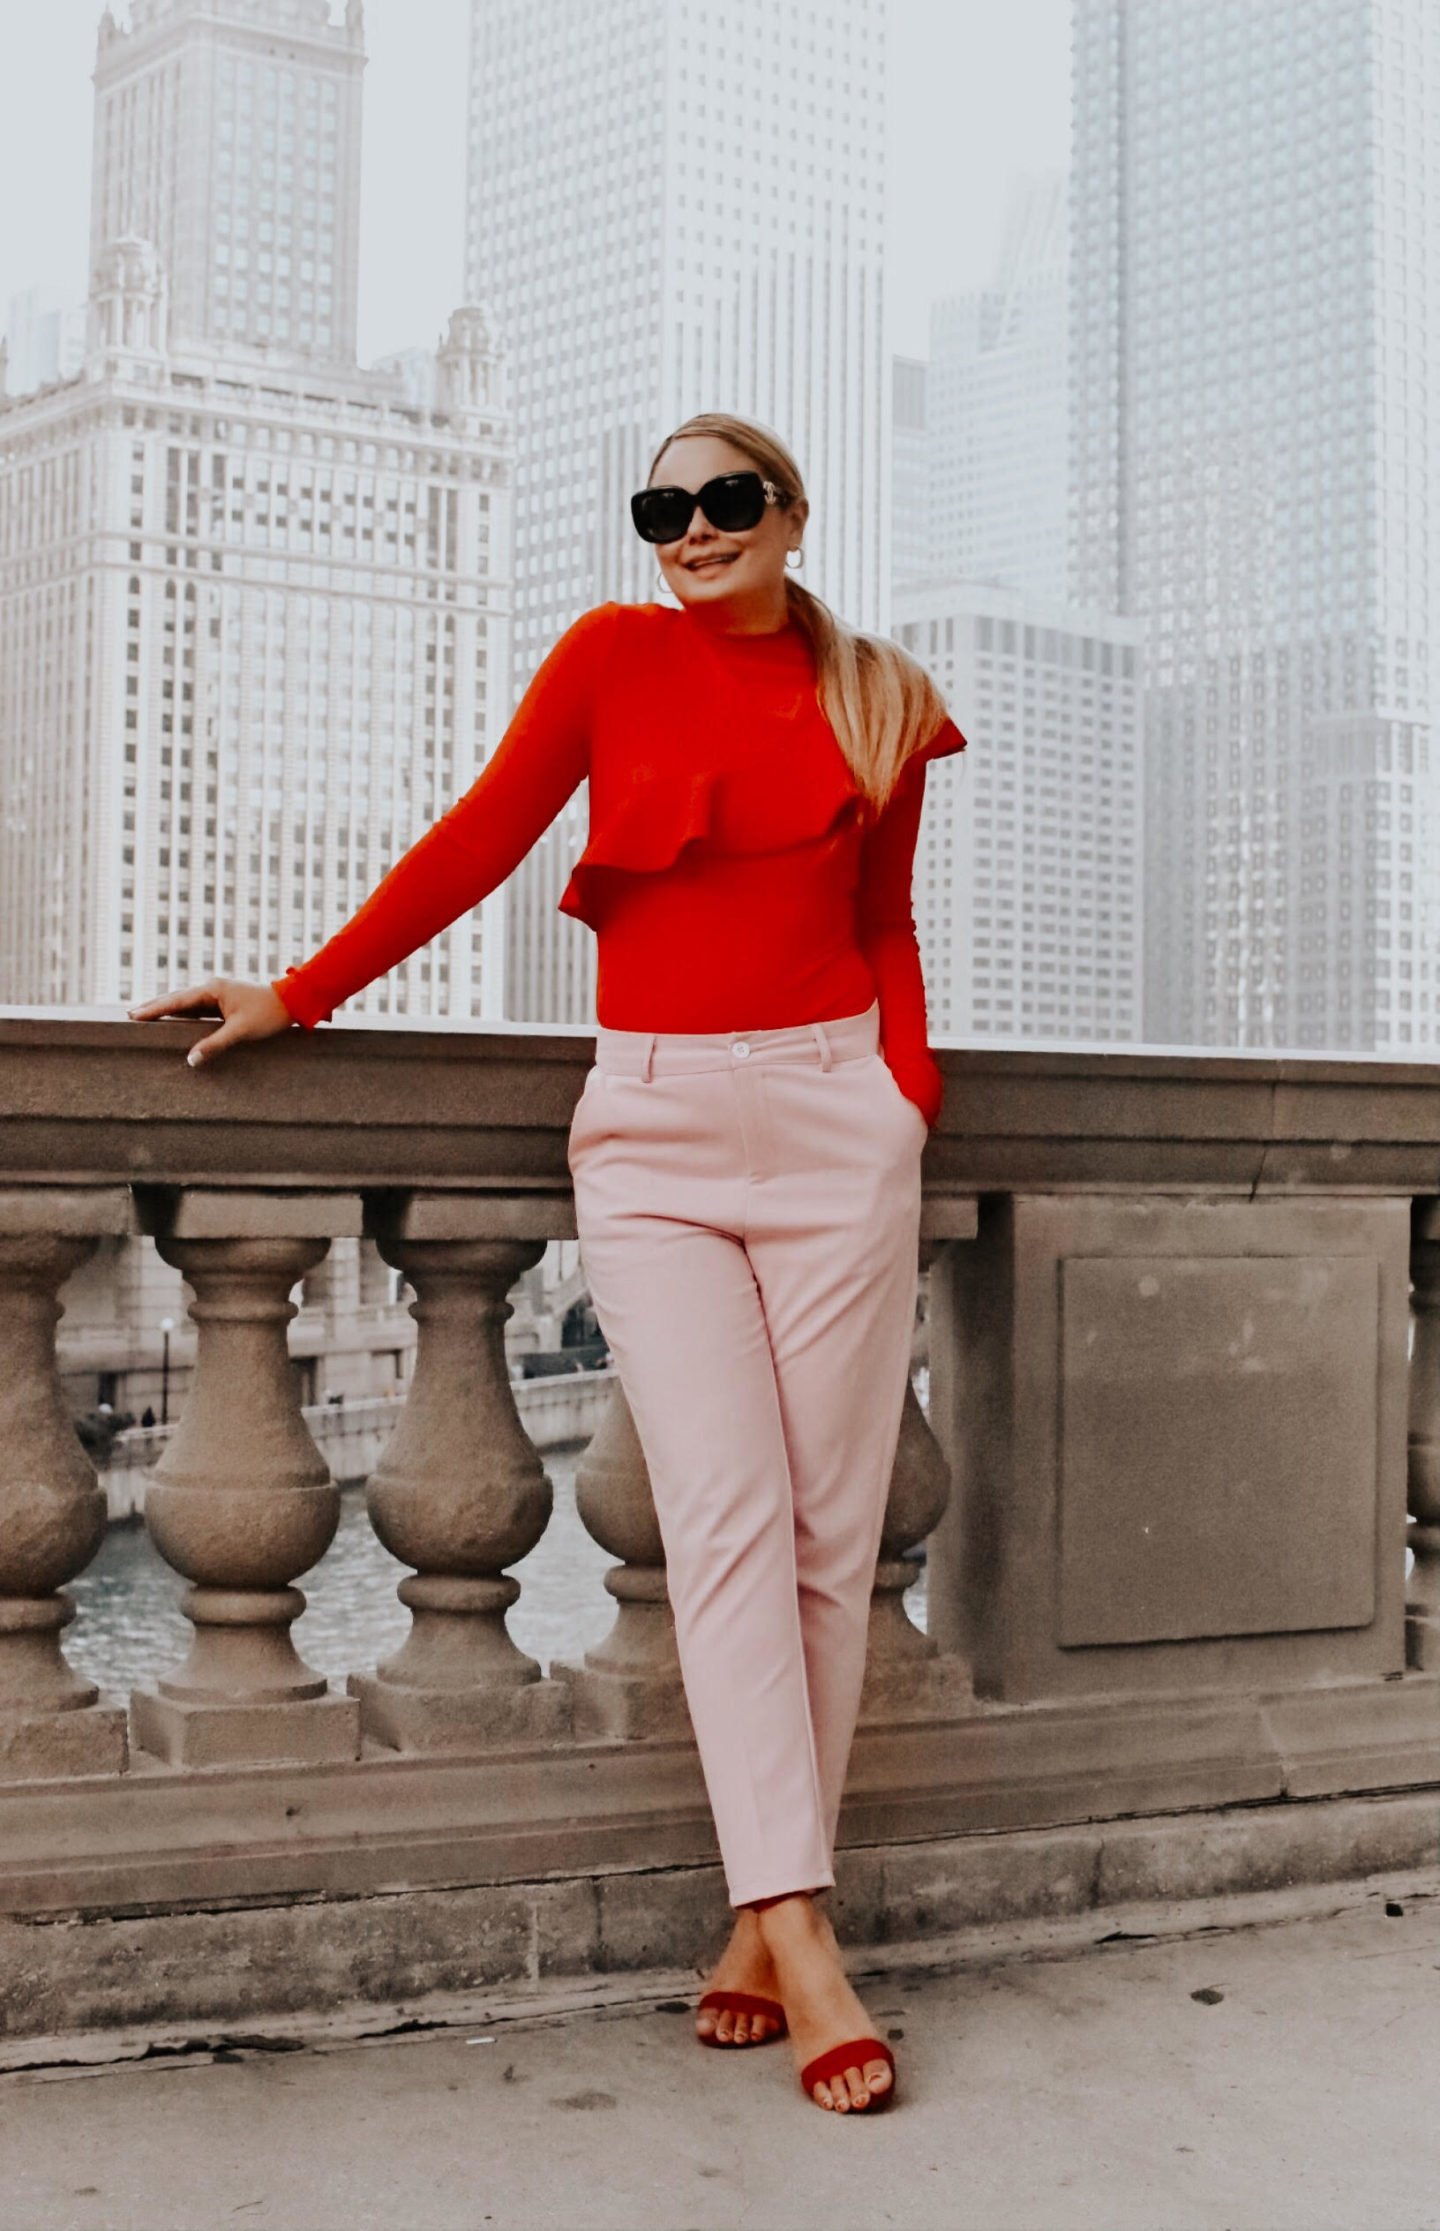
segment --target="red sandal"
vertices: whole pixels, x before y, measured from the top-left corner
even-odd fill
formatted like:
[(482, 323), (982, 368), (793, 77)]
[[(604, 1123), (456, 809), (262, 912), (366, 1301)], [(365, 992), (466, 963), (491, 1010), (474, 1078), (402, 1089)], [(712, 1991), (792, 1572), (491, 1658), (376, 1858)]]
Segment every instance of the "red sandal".
[(862, 2070), (868, 2061), (883, 2060), (890, 2069), (892, 2082), (884, 2092), (870, 2093), (865, 2107), (858, 2107), (852, 2102), (847, 2111), (851, 2113), (866, 2112), (887, 2106), (895, 2094), (895, 2059), (888, 2046), (875, 2037), (866, 2037), (841, 2044), (816, 2057), (800, 2073), (800, 2085), (806, 2096), (814, 2105), (814, 2086), (821, 2082), (829, 2083), (851, 2065)]
[[(715, 2008), (718, 2012), (730, 2011), (737, 2014), (762, 2015), (777, 2025), (773, 2033), (760, 2040), (747, 2039), (745, 2050), (753, 2043), (767, 2043), (786, 2034), (787, 2024), (783, 2006), (777, 2001), (767, 1997), (740, 1991), (718, 1989), (704, 1993), (695, 2009)], [(734, 2040), (722, 2041), (716, 2035), (702, 2036), (697, 2032), (697, 2043), (732, 2050)]]

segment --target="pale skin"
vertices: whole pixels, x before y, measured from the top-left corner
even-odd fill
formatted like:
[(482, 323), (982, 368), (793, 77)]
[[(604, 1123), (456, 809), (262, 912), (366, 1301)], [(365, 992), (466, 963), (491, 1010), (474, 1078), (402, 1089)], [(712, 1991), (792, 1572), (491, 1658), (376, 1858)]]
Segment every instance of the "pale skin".
[[(798, 2066), (873, 2027), (849, 1983), (831, 1925), (812, 1891), (800, 1890), (759, 1907), (742, 1906), (708, 1986), (775, 1998), (784, 2006)], [(809, 509), (803, 498), (787, 506), (769, 505), (754, 529), (733, 532), (717, 530), (697, 506), (683, 539), (654, 547), (661, 572), (682, 607), (701, 607), (726, 633), (774, 633), (786, 624), (786, 554), (801, 545)], [(288, 1011), (270, 985), (215, 977), (202, 984), (165, 993), (129, 1010), (132, 1020), (152, 1020), (167, 1016), (221, 1017), (219, 1026), (192, 1047), (186, 1059), (198, 1068), (245, 1039), (264, 1039), (294, 1025)], [(650, 482), (698, 490), (713, 477), (756, 469), (754, 459), (713, 435), (688, 435), (673, 441), (658, 459)], [(883, 2061), (871, 2060), (813, 2088), (817, 2105), (842, 2114), (864, 2107), (891, 2087), (890, 2069)], [(763, 2043), (776, 2027), (764, 2016), (705, 2010), (696, 2015), (697, 2033), (722, 2045), (738, 2047)]]

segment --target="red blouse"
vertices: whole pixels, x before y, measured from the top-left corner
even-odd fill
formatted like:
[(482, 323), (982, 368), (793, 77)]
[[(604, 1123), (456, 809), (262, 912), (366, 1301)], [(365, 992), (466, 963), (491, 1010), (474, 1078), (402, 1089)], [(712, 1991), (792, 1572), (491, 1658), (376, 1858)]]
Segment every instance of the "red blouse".
[(939, 1114), (942, 1078), (928, 1050), (924, 990), (909, 891), (928, 759), (965, 748), (951, 721), (910, 757), (882, 813), (863, 797), (818, 702), (810, 646), (793, 622), (768, 635), (729, 635), (702, 611), (605, 603), (577, 619), (542, 663), (498, 746), (473, 785), (400, 859), (353, 916), (311, 959), (273, 982), (293, 1018), (309, 1028), (481, 901), (515, 870), (583, 780), (589, 779), (589, 839), (558, 905), (598, 933), (597, 1020), (608, 1028), (704, 1032), (770, 1028), (855, 1014), (879, 999), (883, 1054), (897, 1080), (933, 1125)]

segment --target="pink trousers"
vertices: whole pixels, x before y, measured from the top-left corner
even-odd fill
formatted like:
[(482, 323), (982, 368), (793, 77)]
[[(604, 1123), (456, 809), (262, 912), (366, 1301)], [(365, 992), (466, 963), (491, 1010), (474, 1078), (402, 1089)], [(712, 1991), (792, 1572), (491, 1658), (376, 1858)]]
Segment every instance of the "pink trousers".
[(582, 1263), (647, 1462), (665, 1550), (683, 1677), (733, 1904), (831, 1884), (835, 1828), (863, 1679), (869, 1603), (908, 1373), (915, 1303), (925, 1117), (899, 1088), (878, 1050), (878, 1006), (859, 1015), (791, 1028), (708, 1034), (601, 1030), (568, 1141)]

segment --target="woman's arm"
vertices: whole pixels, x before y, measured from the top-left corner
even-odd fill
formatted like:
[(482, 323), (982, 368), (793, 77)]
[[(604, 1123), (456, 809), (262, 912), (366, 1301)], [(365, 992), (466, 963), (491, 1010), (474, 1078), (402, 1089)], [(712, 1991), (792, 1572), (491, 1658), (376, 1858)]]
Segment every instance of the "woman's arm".
[(944, 1080), (929, 1050), (925, 991), (912, 904), (913, 861), (924, 801), (925, 767), (929, 759), (963, 749), (965, 740), (949, 720), (933, 739), (908, 759), (886, 805), (864, 841), (857, 904), (857, 935), (877, 986), (883, 1056), (904, 1093), (918, 1105), (932, 1129), (940, 1114)]
[(271, 983), (292, 1018), (308, 1028), (329, 1018), (335, 1007), (417, 950), (502, 883), (550, 825), (588, 772), (590, 726), (597, 670), (611, 639), (618, 606), (609, 603), (584, 614), (557, 642), (535, 675), (497, 748), (470, 789), (397, 861), (353, 916), (307, 961)]

